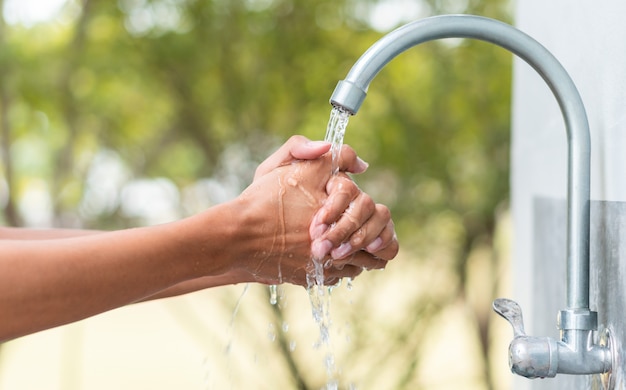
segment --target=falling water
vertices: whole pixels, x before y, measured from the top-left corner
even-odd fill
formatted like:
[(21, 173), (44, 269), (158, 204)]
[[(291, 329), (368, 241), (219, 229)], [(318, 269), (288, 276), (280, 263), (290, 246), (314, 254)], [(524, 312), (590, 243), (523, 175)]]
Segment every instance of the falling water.
[(276, 305), (277, 303), (277, 285), (271, 285), (269, 286), (270, 296), (270, 304), (272, 305)]
[[(324, 286), (324, 269), (325, 263), (324, 259), (313, 258), (310, 266), (307, 270), (307, 288), (311, 304), (313, 317), (319, 327), (320, 333), (320, 338), (316, 346), (325, 348), (325, 363), (328, 379), (326, 386), (326, 390), (335, 390), (338, 388), (337, 371), (334, 354), (331, 345), (330, 334), (331, 318), (330, 313), (331, 293), (333, 286)], [(332, 159), (331, 174), (336, 174), (339, 170), (339, 160), (345, 132), (349, 118), (349, 114), (342, 109), (334, 107), (331, 112), (326, 134), (325, 141), (331, 142), (331, 153)]]
[(350, 114), (341, 108), (335, 107), (331, 110), (330, 117), (325, 137), (325, 141), (332, 143), (331, 144), (332, 166), (332, 174), (336, 174), (338, 170), (339, 157), (342, 146), (346, 128), (348, 124)]
[[(316, 348), (322, 347), (326, 349), (324, 361), (328, 379), (324, 390), (338, 390), (337, 368), (330, 340), (330, 327), (331, 323), (330, 306), (332, 289), (338, 286), (324, 286), (324, 269), (325, 259), (312, 258), (311, 264), (307, 268), (307, 289), (311, 304), (313, 318), (319, 327), (320, 333), (319, 341), (315, 344)], [(331, 112), (324, 141), (331, 142), (331, 155), (332, 159), (331, 174), (336, 174), (339, 170), (339, 160), (345, 132), (349, 118), (349, 113), (340, 108), (334, 107)], [(277, 305), (277, 286), (272, 284), (269, 288), (270, 294), (270, 304)], [(351, 279), (346, 286), (351, 287)]]

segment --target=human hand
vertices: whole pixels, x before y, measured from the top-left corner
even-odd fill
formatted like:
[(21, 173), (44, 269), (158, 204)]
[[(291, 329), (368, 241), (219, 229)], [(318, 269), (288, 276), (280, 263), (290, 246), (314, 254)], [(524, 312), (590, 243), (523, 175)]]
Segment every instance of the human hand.
[[(330, 177), (330, 156), (318, 158), (329, 150), (330, 144), (323, 142), (313, 142), (296, 135), (258, 167), (253, 184), (241, 196), (249, 200), (259, 196), (256, 192), (272, 196), (276, 188), (269, 189), (278, 182), (280, 202), (267, 204), (266, 212), (273, 210), (281, 221), (273, 228), (274, 236), (271, 243), (267, 242), (268, 249), (255, 252), (254, 257), (267, 257), (250, 271), (254, 280), (270, 284), (286, 282), (304, 285), (306, 264), (310, 263), (310, 254), (303, 241), (310, 243), (310, 239), (315, 239), (312, 250), (320, 260), (330, 252), (336, 260), (325, 272), (326, 283), (330, 284), (343, 277), (354, 277), (364, 269), (381, 268), (398, 253), (398, 245), (388, 209), (382, 205), (375, 205), (371, 198), (359, 190), (355, 183), (344, 174)], [(341, 172), (362, 173), (368, 167), (347, 145), (342, 151), (339, 167)], [(272, 263), (274, 270), (265, 276), (261, 270)], [(304, 230), (302, 224), (307, 221), (314, 222)], [(313, 161), (293, 163), (301, 159), (317, 159)], [(287, 226), (295, 223), (299, 228), (292, 229)], [(308, 229), (310, 238), (302, 235)], [(256, 223), (265, 223), (262, 217)], [(294, 240), (289, 241), (287, 231)], [(276, 249), (277, 241), (283, 245)], [(277, 249), (278, 253), (269, 253)]]
[[(311, 239), (314, 240), (311, 253), (317, 258), (324, 258), (330, 251), (332, 257), (337, 260), (344, 259), (362, 250), (386, 260), (394, 258), (398, 251), (398, 244), (389, 210), (386, 206), (374, 203), (370, 196), (359, 189), (356, 184), (344, 173), (332, 177), (327, 186), (328, 199), (316, 215), (310, 229)], [(257, 168), (255, 179), (277, 167), (299, 160), (314, 160), (330, 150), (331, 144), (325, 141), (310, 141), (305, 137), (296, 135), (291, 138)], [(353, 149), (344, 145), (341, 154), (343, 165), (339, 171), (355, 174), (363, 173), (369, 165), (358, 157)], [(337, 261), (336, 265), (340, 265), (343, 261)]]
[(360, 257), (366, 255), (371, 255), (383, 260), (391, 260), (397, 255), (399, 247), (390, 211), (385, 205), (375, 203), (369, 195), (361, 191), (352, 180), (344, 174), (341, 173), (330, 178), (327, 187), (328, 198), (321, 209), (315, 215), (310, 228), (312, 242), (312, 256), (317, 259), (324, 259), (329, 253), (334, 267), (340, 267), (350, 262), (359, 262), (352, 257)]

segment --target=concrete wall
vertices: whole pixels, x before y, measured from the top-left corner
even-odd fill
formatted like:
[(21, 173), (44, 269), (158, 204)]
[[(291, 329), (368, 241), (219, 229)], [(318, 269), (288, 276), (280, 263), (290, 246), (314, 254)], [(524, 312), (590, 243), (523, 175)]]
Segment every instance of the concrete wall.
[[(626, 234), (626, 188), (626, 19), (626, 2), (618, 0), (597, 1), (537, 0), (520, 0), (516, 6), (515, 25), (547, 47), (562, 63), (569, 72), (577, 86), (585, 103), (591, 127), (592, 150), (591, 225), (591, 309), (598, 311), (600, 327), (610, 327), (621, 344), (626, 344), (626, 240), (621, 239)], [(566, 140), (564, 123), (554, 97), (539, 76), (521, 60), (516, 60), (514, 71), (513, 133), (512, 154), (512, 202), (515, 234), (513, 260), (514, 299), (520, 303), (524, 311), (527, 332), (532, 335), (558, 337), (555, 314), (565, 306)], [(576, 389), (599, 388), (598, 377), (557, 376), (557, 378), (540, 380), (514, 379), (515, 389)], [(615, 369), (616, 389), (626, 389), (623, 365)]]

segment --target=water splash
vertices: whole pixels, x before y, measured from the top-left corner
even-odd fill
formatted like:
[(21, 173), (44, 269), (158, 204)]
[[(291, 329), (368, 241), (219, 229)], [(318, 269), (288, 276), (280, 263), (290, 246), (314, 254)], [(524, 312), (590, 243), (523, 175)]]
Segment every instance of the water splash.
[[(233, 360), (231, 352), (233, 347), (234, 340), (235, 326), (236, 319), (244, 297), (250, 289), (250, 284), (246, 283), (241, 293), (236, 302), (230, 319), (228, 331), (227, 342), (224, 348), (224, 354), (227, 360), (226, 365), (226, 371), (228, 374), (229, 382), (233, 384), (233, 371), (231, 367)], [(203, 364), (205, 372), (205, 378), (204, 382), (207, 390), (208, 390), (212, 379), (210, 370), (211, 366), (207, 356)]]
[(249, 290), (250, 284), (246, 283), (242, 291), (235, 304), (231, 317), (229, 325), (229, 333), (227, 345), (225, 347), (224, 351), (225, 355), (229, 355), (232, 347), (233, 339), (233, 335), (235, 324), (235, 320), (244, 297)]
[(353, 282), (352, 278), (348, 277), (347, 279), (346, 277), (346, 289), (350, 291), (353, 289)]

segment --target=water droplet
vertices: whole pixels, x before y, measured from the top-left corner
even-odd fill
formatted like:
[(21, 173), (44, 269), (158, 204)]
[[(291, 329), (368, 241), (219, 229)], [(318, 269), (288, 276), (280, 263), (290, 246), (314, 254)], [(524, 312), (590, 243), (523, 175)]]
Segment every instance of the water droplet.
[(270, 323), (269, 326), (268, 333), (268, 337), (271, 342), (274, 342), (276, 339), (276, 333), (274, 328), (274, 324)]
[(271, 285), (269, 286), (270, 296), (270, 304), (272, 305), (276, 305), (277, 303), (277, 285)]
[(333, 354), (328, 354), (325, 359), (326, 368), (329, 369), (335, 368), (334, 367), (335, 363), (335, 359)]
[(338, 390), (338, 381), (336, 380), (329, 380), (326, 385), (325, 388), (327, 390)]

